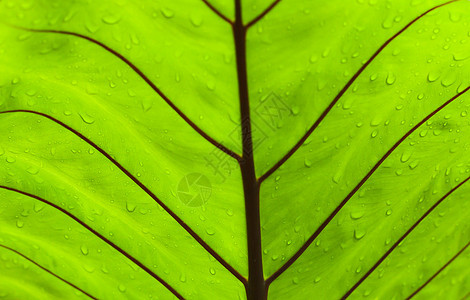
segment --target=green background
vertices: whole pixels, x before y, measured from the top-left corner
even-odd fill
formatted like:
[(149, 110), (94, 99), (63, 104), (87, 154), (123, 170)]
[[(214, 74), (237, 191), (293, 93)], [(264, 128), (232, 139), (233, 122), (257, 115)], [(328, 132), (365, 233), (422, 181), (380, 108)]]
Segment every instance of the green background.
[[(120, 57), (80, 36), (41, 30), (67, 31), (95, 39), (129, 60), (205, 133), (235, 153), (241, 153), (239, 98), (232, 27), (200, 0), (161, 1), (2, 0), (0, 6), (0, 246), (0, 298), (87, 298), (80, 291), (37, 266), (34, 262), (99, 299), (173, 299), (173, 293), (104, 240), (112, 241), (188, 299), (246, 299), (244, 286), (117, 165), (96, 148), (102, 149), (154, 194), (242, 276), (248, 275), (245, 213), (241, 175), (234, 159), (215, 147), (190, 126)], [(404, 31), (399, 31), (422, 14), (446, 1), (428, 0), (282, 0), (247, 32), (247, 71), (253, 130), (256, 175), (262, 176), (293, 147), (356, 73), (388, 39), (400, 32), (361, 72), (303, 145), (261, 185), (261, 218), (264, 274), (267, 279), (293, 255), (346, 197), (348, 201), (296, 262), (271, 284), (268, 299), (336, 299), (344, 295), (422, 216), (428, 213), (351, 295), (351, 299), (406, 299), (470, 242), (469, 186), (463, 182), (470, 176), (469, 148), (470, 132), (466, 89), (470, 84), (470, 2), (461, 0), (450, 3), (425, 14)], [(470, 291), (470, 251), (468, 247), (415, 297), (422, 299), (463, 299)], [(178, 184), (189, 174), (203, 174), (211, 184), (211, 196), (203, 206), (190, 206), (178, 198)], [(267, 0), (243, 0), (243, 21), (247, 24), (272, 4)], [(261, 111), (274, 97), (287, 109), (271, 123)], [(233, 21), (234, 6), (232, 1), (213, 0), (208, 2)], [(61, 211), (24, 193), (30, 194), (59, 206), (100, 234), (101, 238)], [(371, 170), (375, 170), (354, 194), (348, 195)], [(213, 170), (207, 158), (224, 164)], [(81, 133), (86, 140), (59, 123)]]

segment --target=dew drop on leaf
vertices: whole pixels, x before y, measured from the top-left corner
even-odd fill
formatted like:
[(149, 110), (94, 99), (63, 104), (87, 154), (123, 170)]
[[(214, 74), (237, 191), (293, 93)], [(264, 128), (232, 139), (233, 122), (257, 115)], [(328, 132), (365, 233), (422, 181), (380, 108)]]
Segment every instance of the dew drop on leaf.
[(19, 229), (20, 228), (24, 227), (24, 222), (22, 220), (18, 220), (16, 221), (16, 225)]
[(80, 247), (80, 249), (83, 255), (88, 255), (89, 253), (87, 246), (83, 245)]
[(365, 230), (359, 229), (355, 229), (354, 232), (354, 237), (356, 240), (360, 240), (361, 239), (365, 236), (366, 232)]
[(428, 130), (422, 130), (419, 134), (420, 137), (425, 137), (427, 134)]
[(40, 212), (43, 208), (44, 210), (45, 205), (42, 203), (35, 203), (33, 207), (33, 210), (36, 212)]
[(80, 116), (84, 123), (85, 122), (87, 124), (93, 124), (95, 122), (94, 118), (89, 115), (86, 113), (79, 113)]
[(311, 161), (307, 159), (305, 159), (304, 162), (305, 167), (310, 168), (312, 165)]
[(378, 130), (374, 130), (371, 134), (371, 137), (374, 138), (378, 135)]
[(198, 15), (191, 15), (190, 18), (192, 25), (194, 25), (196, 27), (200, 27), (202, 25), (203, 21), (202, 17)]
[(214, 81), (210, 81), (206, 83), (207, 88), (211, 91), (214, 91), (216, 86)]
[(364, 212), (351, 212), (350, 215), (351, 219), (356, 220), (362, 218), (364, 216)]
[(442, 86), (447, 87), (451, 86), (454, 82), (455, 84), (456, 78), (454, 77), (448, 77), (446, 78), (441, 80), (441, 82)]
[(161, 11), (162, 15), (166, 18), (169, 19), (173, 18), (175, 14), (174, 13), (171, 9), (167, 8), (162, 8)]
[(433, 82), (437, 80), (438, 78), (439, 80), (440, 74), (436, 72), (430, 72), (427, 77), (427, 79), (429, 82)]
[(104, 16), (103, 16), (101, 20), (106, 24), (111, 25), (117, 24), (121, 19), (121, 16), (117, 14), (109, 14)]
[(126, 201), (126, 208), (128, 212), (134, 212), (136, 208), (136, 205), (135, 204), (128, 201)]
[(419, 165), (419, 161), (417, 160), (414, 161), (409, 164), (409, 168), (412, 170), (413, 170)]
[(393, 74), (395, 73), (389, 72), (386, 79), (386, 83), (389, 85), (390, 85), (394, 84), (396, 80), (396, 76)]
[(411, 157), (411, 153), (410, 151), (407, 151), (403, 152), (401, 156), (400, 161), (403, 163), (407, 162), (410, 158)]

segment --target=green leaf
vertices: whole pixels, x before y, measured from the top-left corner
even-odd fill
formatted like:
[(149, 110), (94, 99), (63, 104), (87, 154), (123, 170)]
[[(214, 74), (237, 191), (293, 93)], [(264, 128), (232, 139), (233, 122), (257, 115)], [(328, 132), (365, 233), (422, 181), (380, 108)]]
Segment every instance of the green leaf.
[(187, 0), (169, 1), (5, 0), (0, 3), (0, 287), (0, 297), (11, 299), (89, 298), (106, 299), (363, 299), (461, 299), (469, 296), (470, 232), (469, 194), (470, 164), (468, 160), (470, 129), (468, 117), (470, 80), (470, 2), (462, 0), (350, 0), (313, 1), (303, 0)]

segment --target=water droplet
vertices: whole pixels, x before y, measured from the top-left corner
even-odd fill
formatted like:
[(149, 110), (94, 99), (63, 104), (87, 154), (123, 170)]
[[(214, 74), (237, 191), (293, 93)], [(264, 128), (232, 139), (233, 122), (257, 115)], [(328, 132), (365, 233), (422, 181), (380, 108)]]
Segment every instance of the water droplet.
[(371, 134), (371, 137), (374, 138), (378, 135), (378, 130), (374, 130)]
[(118, 23), (121, 20), (121, 16), (117, 14), (109, 14), (102, 17), (102, 21), (106, 24), (111, 25)]
[(214, 91), (216, 86), (214, 81), (208, 81), (206, 85), (209, 90)]
[(356, 240), (360, 240), (361, 239), (365, 236), (366, 232), (365, 230), (359, 229), (355, 229), (354, 232), (354, 237)]
[(425, 137), (427, 135), (428, 131), (429, 130), (423, 130), (419, 133), (420, 137)]
[(341, 178), (342, 174), (342, 172), (340, 172), (336, 173), (332, 178), (332, 181), (337, 184), (338, 184)]
[(89, 115), (86, 113), (79, 113), (80, 116), (83, 121), (87, 124), (93, 124), (95, 122), (94, 118)]
[(35, 203), (33, 207), (33, 210), (36, 212), (40, 212), (43, 208), (44, 210), (45, 205), (42, 203)]
[(209, 271), (211, 275), (215, 275), (216, 274), (216, 270), (214, 268), (210, 268)]
[(126, 201), (126, 208), (128, 212), (134, 212), (136, 208), (136, 205), (135, 204), (128, 201)]
[(99, 26), (89, 20), (85, 21), (85, 28), (91, 33), (95, 33), (99, 28)]
[(310, 168), (312, 165), (311, 161), (307, 159), (305, 159), (304, 162), (305, 167)]
[(191, 15), (190, 18), (192, 24), (196, 27), (200, 27), (202, 25), (203, 21), (202, 17), (198, 15)]
[(169, 19), (173, 18), (175, 14), (174, 13), (171, 9), (167, 8), (162, 8), (161, 11), (162, 15), (166, 18)]
[(24, 222), (21, 220), (17, 220), (16, 222), (16, 226), (19, 228), (23, 228), (24, 226)]
[(295, 116), (299, 114), (299, 107), (297, 106), (293, 106), (291, 109), (292, 114)]
[(381, 117), (376, 115), (370, 122), (370, 126), (375, 127), (379, 125), (381, 123), (382, 119)]
[(440, 74), (436, 72), (430, 72), (427, 77), (427, 78), (429, 82), (433, 82), (437, 80), (440, 76)]
[(386, 212), (386, 215), (389, 216), (392, 214), (392, 210), (390, 209), (389, 208)]
[(419, 161), (417, 160), (414, 161), (409, 164), (409, 168), (412, 170), (413, 170), (419, 165)]
[(441, 82), (442, 86), (447, 87), (448, 87), (455, 83), (456, 79), (457, 78), (453, 76), (449, 76), (447, 77), (442, 79)]
[(89, 253), (87, 246), (83, 245), (80, 247), (80, 249), (83, 255), (88, 255)]
[(311, 55), (309, 60), (312, 64), (318, 61), (318, 56), (316, 55)]
[(36, 167), (32, 167), (34, 166), (30, 167), (27, 169), (27, 172), (33, 175), (35, 175), (39, 173), (39, 169)]
[(118, 288), (120, 292), (124, 293), (127, 289), (126, 288), (124, 285), (120, 284), (119, 284)]
[(412, 151), (407, 151), (403, 152), (401, 157), (400, 160), (403, 164), (404, 163), (410, 159), (412, 153), (410, 152)]
[(364, 216), (364, 212), (351, 212), (350, 215), (351, 219), (356, 220), (362, 218)]
[(386, 79), (386, 83), (389, 85), (390, 85), (394, 84), (396, 80), (396, 76), (391, 72), (389, 72)]
[(455, 52), (453, 55), (453, 59), (456, 61), (462, 61), (468, 59), (470, 56), (467, 51), (462, 53), (456, 54)]

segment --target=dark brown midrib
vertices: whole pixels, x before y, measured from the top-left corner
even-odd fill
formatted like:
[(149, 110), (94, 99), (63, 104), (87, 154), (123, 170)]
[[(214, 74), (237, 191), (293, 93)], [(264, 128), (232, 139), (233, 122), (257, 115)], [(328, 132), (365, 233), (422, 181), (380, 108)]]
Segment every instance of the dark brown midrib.
[(470, 246), (470, 241), (454, 256), (443, 266), (432, 276), (424, 283), (414, 292), (408, 297), (406, 299), (408, 300), (412, 298), (424, 288), (434, 279), (446, 268), (457, 258)]
[(174, 212), (165, 204), (146, 186), (141, 182), (124, 167), (103, 149), (81, 133), (57, 119), (49, 115), (35, 111), (25, 110), (12, 110), (10, 111), (6, 111), (0, 112), (0, 114), (15, 113), (30, 113), (44, 117), (63, 127), (77, 136), (94, 148), (103, 155), (118, 168), (137, 185), (158, 204), (187, 232), (209, 253), (231, 273), (243, 283), (247, 280), (237, 271), (214, 250)]
[(20, 256), (32, 263), (44, 271), (55, 277), (70, 286), (92, 299), (98, 299), (74, 284), (67, 280), (54, 273), (48, 269), (47, 269), (28, 257), (24, 255), (18, 251), (11, 248), (7, 246), (0, 244), (0, 247), (15, 253)]
[(427, 216), (447, 198), (470, 179), (468, 176), (467, 178), (447, 193), (430, 208), (422, 215), (420, 219), (413, 224), (392, 246), (364, 275), (351, 289), (347, 291), (341, 299), (346, 299), (366, 280), (376, 269), (400, 244)]
[(82, 226), (94, 235), (116, 250), (131, 261), (138, 266), (168, 289), (171, 293), (179, 299), (183, 299), (183, 297), (170, 285), (164, 280), (148, 268), (142, 263), (127, 252), (118, 246), (98, 232), (82, 221), (77, 217), (61, 207), (55, 204), (36, 195), (22, 191), (6, 186), (0, 185), (0, 189), (8, 190), (14, 192), (24, 195), (37, 200), (45, 204), (54, 208), (62, 213), (66, 215)]
[(235, 21), (233, 25), (233, 30), (236, 58), (241, 120), (241, 131), (243, 151), (242, 158), (239, 162), (242, 176), (244, 192), (247, 235), (248, 257), (248, 281), (245, 287), (248, 300), (258, 300), (266, 298), (266, 292), (263, 271), (260, 220), (259, 193), (259, 184), (256, 177), (253, 154), (252, 134), (247, 76), (246, 57), (246, 29), (243, 25), (241, 7), (241, 0), (235, 0)]

